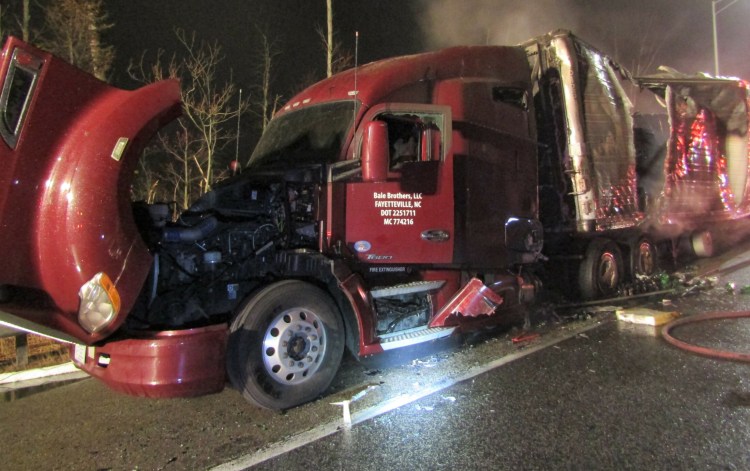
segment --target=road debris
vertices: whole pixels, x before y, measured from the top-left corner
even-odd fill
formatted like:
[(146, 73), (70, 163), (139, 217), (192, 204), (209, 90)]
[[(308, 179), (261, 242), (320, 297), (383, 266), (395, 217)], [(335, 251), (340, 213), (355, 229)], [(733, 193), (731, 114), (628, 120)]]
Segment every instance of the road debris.
[(418, 411), (425, 411), (430, 412), (435, 410), (436, 408), (445, 406), (448, 404), (452, 404), (456, 402), (456, 397), (452, 396), (440, 395), (441, 400), (436, 402), (434, 400), (432, 404), (423, 405), (416, 403), (414, 408)]
[(618, 309), (616, 312), (617, 319), (622, 322), (655, 326), (663, 325), (680, 316), (677, 311), (662, 311), (640, 307), (635, 308), (630, 308)]
[(330, 403), (331, 405), (338, 406), (342, 406), (343, 422), (346, 428), (351, 427), (352, 423), (351, 416), (350, 406), (352, 402), (355, 402), (361, 399), (370, 391), (380, 386), (377, 385), (369, 385), (368, 387), (357, 393), (353, 395), (350, 399), (337, 402)]
[(523, 343), (532, 341), (540, 337), (540, 333), (533, 333), (524, 332), (519, 335), (511, 339), (512, 343), (515, 344)]

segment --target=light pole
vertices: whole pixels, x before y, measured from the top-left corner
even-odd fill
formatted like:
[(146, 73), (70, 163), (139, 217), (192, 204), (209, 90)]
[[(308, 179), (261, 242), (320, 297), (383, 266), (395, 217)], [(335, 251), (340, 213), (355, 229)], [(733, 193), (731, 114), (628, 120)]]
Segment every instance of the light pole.
[[(728, 0), (712, 0), (712, 15), (713, 37), (714, 61), (715, 71), (715, 75), (718, 76), (719, 74), (718, 43), (717, 40), (717, 24), (716, 19), (717, 15), (725, 10), (737, 2), (739, 0), (731, 0), (723, 6), (720, 5)], [(719, 7), (717, 11), (717, 6)]]

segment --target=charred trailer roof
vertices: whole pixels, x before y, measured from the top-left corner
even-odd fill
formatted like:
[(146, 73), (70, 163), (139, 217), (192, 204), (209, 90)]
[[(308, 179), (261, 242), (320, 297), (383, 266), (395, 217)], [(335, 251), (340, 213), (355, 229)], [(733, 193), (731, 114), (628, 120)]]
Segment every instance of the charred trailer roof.
[(629, 73), (610, 58), (567, 31), (561, 30), (532, 39), (523, 44), (531, 67), (541, 148), (540, 157), (540, 201), (542, 218), (549, 230), (564, 230), (582, 233), (636, 226), (643, 217), (638, 201), (635, 166), (636, 158), (633, 135), (632, 105), (623, 87), (623, 81), (630, 81)]

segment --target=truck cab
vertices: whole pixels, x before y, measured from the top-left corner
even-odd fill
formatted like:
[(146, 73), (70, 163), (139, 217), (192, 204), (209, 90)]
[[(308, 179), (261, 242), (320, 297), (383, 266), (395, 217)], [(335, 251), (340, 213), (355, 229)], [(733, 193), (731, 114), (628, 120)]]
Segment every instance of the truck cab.
[[(7, 264), (0, 276), (0, 322), (70, 342), (75, 364), (119, 392), (148, 397), (188, 396), (220, 391), (228, 380), (251, 404), (281, 410), (315, 399), (329, 387), (346, 349), (359, 358), (431, 341), (493, 323), (533, 301), (541, 290), (541, 280), (573, 279), (582, 298), (615, 296), (625, 281), (657, 273), (658, 246), (683, 237), (671, 217), (687, 207), (672, 197), (701, 187), (716, 216), (731, 222), (747, 213), (747, 92), (744, 82), (636, 80), (606, 56), (564, 30), (516, 46), (461, 47), (383, 60), (346, 71), (304, 89), (275, 114), (242, 172), (219, 183), (173, 220), (168, 217), (169, 202), (146, 204), (129, 200), (133, 171), (149, 139), (181, 113), (179, 83), (164, 80), (133, 91), (116, 89), (15, 38), (8, 38), (0, 58), (0, 156), (6, 163), (0, 171), (0, 252)], [(656, 212), (644, 210), (634, 114), (624, 88), (628, 83), (650, 87), (674, 105), (667, 110), (672, 123), (660, 146), (668, 150), (660, 184), (666, 189)], [(733, 176), (727, 181), (722, 142), (731, 134)], [(691, 234), (700, 233), (699, 214), (692, 214)], [(705, 111), (689, 113), (689, 103), (699, 103)], [(702, 130), (698, 139), (686, 140), (690, 129)], [(559, 272), (562, 265), (572, 266), (572, 277)]]

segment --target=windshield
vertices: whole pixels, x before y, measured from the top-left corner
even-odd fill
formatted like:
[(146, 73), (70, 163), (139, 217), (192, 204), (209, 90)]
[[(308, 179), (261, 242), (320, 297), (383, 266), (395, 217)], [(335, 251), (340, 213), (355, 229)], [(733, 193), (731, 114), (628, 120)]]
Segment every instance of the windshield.
[(284, 169), (304, 165), (336, 162), (341, 152), (341, 146), (344, 144), (355, 114), (355, 101), (341, 101), (303, 108), (281, 116), (271, 122), (261, 138), (250, 160), (250, 169), (255, 171), (263, 169)]

